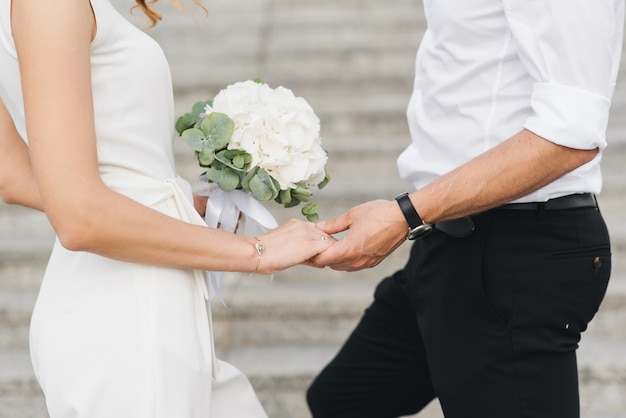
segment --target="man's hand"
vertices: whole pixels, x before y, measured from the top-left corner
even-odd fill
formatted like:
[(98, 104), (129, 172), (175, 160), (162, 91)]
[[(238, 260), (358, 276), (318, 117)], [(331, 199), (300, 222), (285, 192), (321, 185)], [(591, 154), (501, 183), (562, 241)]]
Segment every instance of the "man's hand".
[(405, 241), (408, 230), (408, 226), (396, 201), (376, 200), (355, 207), (335, 218), (327, 221), (318, 223), (317, 227), (329, 234), (335, 234), (340, 232), (347, 231), (345, 237), (337, 242), (325, 251), (311, 259), (312, 264), (321, 267), (328, 266), (336, 270), (355, 271), (376, 266), (386, 257)]

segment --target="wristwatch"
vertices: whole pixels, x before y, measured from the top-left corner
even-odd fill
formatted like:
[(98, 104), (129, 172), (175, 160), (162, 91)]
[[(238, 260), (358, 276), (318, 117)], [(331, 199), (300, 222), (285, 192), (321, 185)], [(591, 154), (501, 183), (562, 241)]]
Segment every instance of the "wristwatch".
[(432, 231), (432, 225), (424, 222), (415, 209), (407, 193), (403, 193), (394, 198), (398, 203), (403, 214), (409, 226), (406, 238), (408, 240), (414, 240), (425, 236)]

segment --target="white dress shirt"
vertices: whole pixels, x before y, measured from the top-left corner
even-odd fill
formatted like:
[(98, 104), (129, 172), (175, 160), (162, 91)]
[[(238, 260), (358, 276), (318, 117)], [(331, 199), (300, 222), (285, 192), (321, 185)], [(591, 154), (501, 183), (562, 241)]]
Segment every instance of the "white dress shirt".
[[(609, 108), (616, 81), (622, 47), (624, 19), (624, 0), (423, 0), (428, 26), (417, 54), (414, 90), (407, 111), (412, 143), (399, 157), (398, 164), (401, 177), (417, 189), (504, 141), (525, 128), (554, 143), (577, 149), (605, 149)], [(541, 201), (568, 194), (584, 192), (599, 193), (601, 188), (600, 153), (594, 160), (518, 201)]]

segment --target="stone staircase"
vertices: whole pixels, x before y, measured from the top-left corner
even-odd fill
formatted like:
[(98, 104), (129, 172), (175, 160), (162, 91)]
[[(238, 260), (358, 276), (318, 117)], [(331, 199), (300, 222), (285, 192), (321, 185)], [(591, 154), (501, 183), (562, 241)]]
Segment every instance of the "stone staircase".
[[(316, 196), (323, 218), (332, 217), (359, 203), (376, 198), (391, 198), (407, 188), (398, 178), (394, 159), (409, 141), (404, 113), (411, 89), (414, 56), (424, 25), (421, 4), (418, 0), (390, 0), (378, 3), (372, 0), (268, 0), (219, 2), (207, 0), (208, 19), (189, 2), (183, 4), (187, 13), (181, 13), (164, 0), (159, 6), (166, 19), (149, 33), (162, 44), (172, 66), (178, 115), (188, 109), (194, 101), (212, 97), (221, 88), (236, 81), (259, 77), (271, 85), (285, 85), (310, 102), (322, 120), (323, 143), (330, 156), (329, 168), (334, 181)], [(296, 267), (271, 279), (263, 276), (226, 275), (223, 291), (226, 308), (217, 302), (213, 305), (219, 357), (232, 362), (249, 375), (271, 418), (308, 418), (303, 392), (317, 371), (332, 357), (369, 303), (378, 280), (403, 265), (410, 245), (404, 245), (377, 267), (356, 274)], [(579, 355), (583, 418), (626, 418), (626, 329), (623, 325), (626, 314), (626, 183), (622, 178), (626, 161), (626, 74), (618, 87), (609, 132), (610, 147), (604, 159), (605, 189), (599, 199), (613, 238), (614, 274), (604, 304), (583, 340)], [(43, 214), (31, 210), (0, 204), (0, 418), (47, 418), (43, 397), (32, 374), (27, 347), (29, 318), (54, 236)], [(180, 174), (191, 180), (198, 174), (192, 152), (179, 140), (175, 145)], [(443, 416), (436, 402), (416, 417), (439, 418)], [(299, 216), (298, 210), (272, 210), (279, 221)], [(113, 0), (123, 12), (131, 2)]]

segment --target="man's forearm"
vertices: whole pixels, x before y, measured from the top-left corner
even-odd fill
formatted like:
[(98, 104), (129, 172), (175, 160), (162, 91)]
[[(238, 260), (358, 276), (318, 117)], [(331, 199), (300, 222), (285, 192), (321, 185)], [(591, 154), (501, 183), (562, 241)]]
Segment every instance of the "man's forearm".
[(557, 145), (538, 136), (527, 130), (523, 130), (508, 140), (449, 173), (441, 177), (422, 189), (411, 194), (411, 200), (425, 222), (432, 223), (474, 214), (506, 203), (526, 195), (550, 183), (565, 174), (590, 161), (597, 155), (598, 150), (578, 150)]

